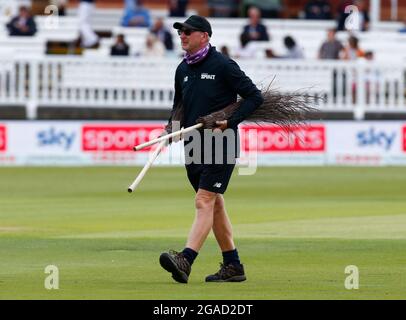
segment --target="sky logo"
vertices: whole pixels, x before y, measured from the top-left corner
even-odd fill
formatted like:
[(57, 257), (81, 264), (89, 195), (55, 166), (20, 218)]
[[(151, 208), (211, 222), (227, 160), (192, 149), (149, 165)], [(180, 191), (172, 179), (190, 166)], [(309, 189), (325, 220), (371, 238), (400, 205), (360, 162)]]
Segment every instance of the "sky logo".
[(392, 147), (397, 135), (396, 132), (388, 133), (384, 131), (379, 131), (372, 127), (369, 130), (361, 131), (357, 133), (358, 144), (360, 147), (377, 146), (382, 148), (388, 152)]
[(63, 131), (58, 131), (54, 128), (52, 127), (47, 130), (40, 131), (37, 135), (38, 141), (40, 147), (53, 146), (59, 146), (63, 148), (65, 150), (69, 150), (71, 147), (75, 138), (75, 133), (70, 133), (70, 134)]

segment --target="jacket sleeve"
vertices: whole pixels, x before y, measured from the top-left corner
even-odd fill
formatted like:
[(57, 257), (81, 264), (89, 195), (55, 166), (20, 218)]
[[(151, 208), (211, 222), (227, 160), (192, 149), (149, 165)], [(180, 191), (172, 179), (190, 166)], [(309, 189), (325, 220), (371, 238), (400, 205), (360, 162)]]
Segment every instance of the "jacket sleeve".
[(264, 101), (260, 90), (255, 86), (250, 78), (246, 76), (235, 61), (230, 60), (226, 63), (225, 70), (225, 79), (230, 87), (239, 95), (243, 98), (243, 100), (239, 108), (229, 117), (228, 122), (228, 127), (237, 127), (239, 123), (243, 122), (246, 118), (258, 108)]

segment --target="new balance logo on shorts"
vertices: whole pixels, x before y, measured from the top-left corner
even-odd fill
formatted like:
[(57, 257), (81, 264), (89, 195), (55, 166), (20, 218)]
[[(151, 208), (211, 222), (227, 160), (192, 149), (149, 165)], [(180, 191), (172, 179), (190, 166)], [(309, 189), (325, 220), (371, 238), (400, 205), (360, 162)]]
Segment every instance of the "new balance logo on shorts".
[(221, 188), (222, 184), (223, 183), (216, 183), (212, 186), (216, 188)]

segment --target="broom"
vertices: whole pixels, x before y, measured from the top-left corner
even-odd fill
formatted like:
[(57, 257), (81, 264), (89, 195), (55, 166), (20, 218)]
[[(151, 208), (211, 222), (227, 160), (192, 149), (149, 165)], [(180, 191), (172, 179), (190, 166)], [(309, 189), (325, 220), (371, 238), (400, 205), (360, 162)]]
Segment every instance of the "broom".
[[(254, 122), (258, 124), (265, 123), (270, 123), (275, 124), (283, 128), (289, 132), (291, 127), (293, 127), (304, 124), (306, 120), (310, 119), (309, 115), (313, 112), (319, 111), (311, 104), (312, 101), (317, 102), (320, 98), (297, 91), (292, 93), (282, 93), (277, 90), (271, 89), (269, 85), (266, 89), (261, 92), (264, 102), (250, 115), (244, 121)], [(244, 100), (240, 99), (239, 101), (233, 103), (218, 111), (205, 116), (199, 117), (196, 125), (173, 132), (171, 122), (166, 126), (165, 130), (170, 133), (140, 145), (135, 146), (133, 150), (137, 151), (154, 144), (180, 135), (195, 129), (213, 129), (217, 127), (216, 122), (229, 119), (234, 112), (239, 108)], [(175, 108), (171, 121), (182, 121), (183, 107), (180, 105)]]

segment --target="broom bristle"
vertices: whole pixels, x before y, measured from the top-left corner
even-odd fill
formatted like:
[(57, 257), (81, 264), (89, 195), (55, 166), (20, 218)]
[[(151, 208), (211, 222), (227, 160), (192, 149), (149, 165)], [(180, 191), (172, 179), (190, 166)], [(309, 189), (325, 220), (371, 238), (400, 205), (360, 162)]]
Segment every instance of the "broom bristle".
[(314, 102), (318, 98), (297, 92), (295, 93), (283, 93), (273, 90), (268, 90), (263, 93), (264, 103), (255, 110), (246, 120), (258, 123), (264, 122), (267, 123), (273, 123), (277, 125), (284, 126), (299, 125), (308, 120), (311, 113), (317, 111), (317, 109), (311, 105), (310, 97)]
[[(309, 114), (318, 110), (310, 104), (312, 99), (315, 103), (320, 98), (303, 93), (296, 92), (294, 93), (282, 93), (276, 90), (271, 90), (269, 86), (267, 89), (262, 91), (262, 95), (265, 101), (244, 121), (254, 122), (258, 124), (265, 123), (272, 123), (286, 128), (303, 124), (307, 120), (309, 119)], [(243, 101), (243, 99), (229, 105), (221, 110), (199, 118), (197, 119), (197, 123), (203, 123), (203, 128), (208, 129), (212, 129), (216, 127), (216, 121), (219, 121), (229, 119), (234, 112), (238, 109)]]

